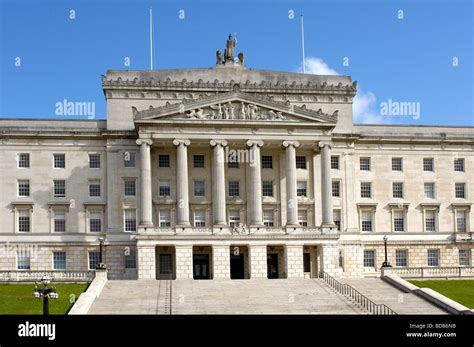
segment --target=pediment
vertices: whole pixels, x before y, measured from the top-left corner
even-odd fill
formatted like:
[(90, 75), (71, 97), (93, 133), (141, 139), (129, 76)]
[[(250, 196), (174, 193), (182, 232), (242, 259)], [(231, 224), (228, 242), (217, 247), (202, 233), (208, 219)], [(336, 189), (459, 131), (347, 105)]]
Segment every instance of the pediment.
[(172, 104), (168, 103), (164, 106), (142, 110), (138, 110), (134, 107), (132, 107), (133, 114), (135, 121), (174, 121), (178, 120), (185, 121), (207, 121), (224, 122), (228, 121), (259, 122), (264, 121), (287, 122), (312, 122), (330, 124), (336, 124), (337, 120), (337, 110), (332, 114), (325, 114), (321, 109), (317, 111), (306, 108), (306, 105), (298, 106), (292, 105), (288, 102), (284, 103), (275, 101), (270, 97), (258, 96), (238, 91), (234, 91), (220, 94), (202, 97), (190, 100), (185, 99), (181, 102)]

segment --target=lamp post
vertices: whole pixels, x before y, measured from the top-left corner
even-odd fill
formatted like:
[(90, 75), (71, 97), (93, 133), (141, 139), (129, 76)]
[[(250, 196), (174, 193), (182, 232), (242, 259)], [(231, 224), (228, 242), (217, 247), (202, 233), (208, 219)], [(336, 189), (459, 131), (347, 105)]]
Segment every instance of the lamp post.
[(105, 238), (103, 237), (99, 237), (99, 258), (99, 262), (96, 267), (96, 269), (104, 269), (106, 268), (106, 264), (103, 261), (103, 248), (105, 240)]
[(59, 296), (57, 292), (55, 287), (48, 287), (52, 281), (51, 277), (46, 276), (42, 277), (41, 282), (43, 284), (44, 288), (38, 288), (38, 283), (35, 283), (35, 290), (34, 295), (33, 293), (34, 298), (40, 299), (43, 298), (43, 315), (49, 315), (49, 298), (53, 299), (57, 299)]
[(385, 235), (383, 239), (384, 243), (385, 256), (385, 260), (382, 265), (382, 267), (392, 267), (388, 261), (387, 248), (387, 243), (388, 239), (386, 235)]

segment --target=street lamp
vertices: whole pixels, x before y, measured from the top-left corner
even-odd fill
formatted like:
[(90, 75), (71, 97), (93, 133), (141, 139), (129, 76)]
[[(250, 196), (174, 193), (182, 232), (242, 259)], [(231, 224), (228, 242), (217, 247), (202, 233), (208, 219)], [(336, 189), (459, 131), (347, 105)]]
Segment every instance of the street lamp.
[(101, 237), (98, 238), (100, 246), (99, 253), (99, 262), (96, 267), (96, 269), (104, 269), (106, 268), (106, 264), (103, 261), (103, 247), (105, 240), (105, 238)]
[(55, 287), (48, 287), (52, 281), (51, 277), (45, 276), (41, 278), (41, 283), (43, 284), (44, 288), (38, 288), (38, 284), (36, 281), (35, 286), (35, 292), (33, 293), (33, 297), (37, 299), (39, 299), (43, 298), (43, 315), (49, 315), (49, 298), (54, 299), (60, 298), (57, 292)]
[(387, 248), (387, 243), (388, 239), (386, 235), (383, 238), (384, 244), (385, 256), (385, 260), (382, 265), (382, 267), (392, 267), (388, 261)]

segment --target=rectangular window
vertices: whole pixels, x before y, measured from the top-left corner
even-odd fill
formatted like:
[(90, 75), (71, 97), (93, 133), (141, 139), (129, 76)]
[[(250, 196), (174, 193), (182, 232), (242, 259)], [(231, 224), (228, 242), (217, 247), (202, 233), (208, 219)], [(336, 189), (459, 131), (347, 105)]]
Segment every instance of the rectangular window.
[(427, 198), (431, 199), (435, 199), (435, 184), (430, 182), (431, 183), (424, 183), (424, 197)]
[(18, 210), (17, 214), (18, 216), (18, 232), (30, 232), (31, 225), (30, 224), (30, 210), (28, 209), (20, 209), (22, 210)]
[(396, 158), (392, 158), (392, 171), (403, 171), (403, 159), (398, 157)]
[(65, 185), (65, 180), (54, 180), (53, 183), (53, 189), (54, 197), (64, 197), (66, 196)]
[(434, 172), (434, 158), (423, 158), (423, 170), (425, 171)]
[(459, 249), (459, 266), (470, 266), (471, 255), (471, 251), (468, 249)]
[(193, 158), (193, 167), (196, 168), (204, 168), (205, 166), (204, 155), (194, 155)]
[(340, 181), (338, 180), (333, 180), (332, 183), (332, 196), (335, 197), (340, 197)]
[(66, 252), (62, 251), (57, 251), (53, 252), (53, 270), (66, 270)]
[(168, 253), (163, 254), (163, 253), (159, 255), (160, 267), (160, 274), (165, 275), (173, 274), (172, 273), (172, 255)]
[(240, 186), (239, 181), (229, 181), (228, 184), (228, 193), (229, 197), (236, 197), (240, 196)]
[(90, 232), (101, 232), (102, 230), (102, 211), (98, 210), (96, 211), (89, 211), (89, 226)]
[(160, 227), (170, 227), (171, 225), (171, 210), (169, 209), (161, 209), (159, 213), (159, 223)]
[(158, 156), (158, 160), (159, 168), (169, 168), (170, 166), (170, 156), (166, 154), (161, 154)]
[(199, 180), (198, 181), (194, 181), (194, 196), (197, 197), (204, 197), (205, 195), (205, 181)]
[(89, 168), (100, 168), (101, 164), (100, 157), (101, 159), (100, 154), (89, 154)]
[(88, 254), (89, 266), (89, 270), (95, 270), (100, 261), (100, 252), (98, 251), (90, 251)]
[(403, 183), (401, 182), (393, 182), (392, 187), (393, 198), (403, 198), (404, 194), (403, 187)]
[(361, 157), (360, 160), (360, 170), (363, 171), (370, 171), (371, 169), (371, 158), (369, 157)]
[(373, 250), (364, 250), (363, 266), (366, 267), (375, 268), (375, 251)]
[(206, 225), (206, 218), (205, 211), (203, 210), (195, 210), (194, 213), (194, 226), (197, 227), (205, 227)]
[(306, 157), (304, 156), (296, 156), (296, 168), (299, 169), (305, 169), (307, 168), (306, 161)]
[(63, 210), (55, 210), (54, 212), (53, 210), (54, 228), (54, 232), (65, 232), (66, 230), (66, 212)]
[(229, 210), (229, 223), (230, 227), (235, 227), (239, 225), (240, 221), (240, 211), (238, 210)]
[(237, 168), (237, 169), (239, 168), (238, 155), (233, 153), (228, 155), (228, 168)]
[(130, 152), (126, 151), (128, 152), (124, 152), (123, 156), (124, 166), (126, 168), (134, 168), (135, 166), (135, 159), (136, 155), (135, 152)]
[(466, 232), (467, 230), (467, 212), (464, 210), (456, 210), (456, 231), (459, 232)]
[(125, 179), (124, 182), (124, 195), (127, 196), (136, 196), (136, 180), (134, 179)]
[(334, 223), (337, 227), (337, 230), (340, 231), (341, 231), (341, 210), (334, 210), (333, 213), (333, 217)]
[(53, 154), (53, 167), (56, 168), (65, 168), (65, 154)]
[(124, 214), (125, 216), (125, 231), (128, 232), (135, 232), (136, 230), (136, 210), (134, 209), (126, 209)]
[(428, 249), (427, 252), (427, 265), (431, 267), (435, 267), (439, 266), (439, 250), (437, 249)]
[(331, 169), (338, 170), (339, 170), (340, 166), (339, 160), (339, 156), (335, 155), (334, 155), (332, 156), (331, 157)]
[(21, 250), (17, 251), (17, 270), (30, 270), (30, 252), (27, 250)]
[(425, 213), (425, 231), (430, 232), (435, 232), (436, 230), (436, 211), (432, 210), (426, 210)]
[(100, 197), (101, 195), (101, 186), (100, 181), (90, 181), (89, 184), (89, 196), (92, 197)]
[(302, 197), (306, 197), (307, 195), (307, 182), (305, 181), (298, 181), (297, 184), (297, 196)]
[(371, 198), (372, 196), (371, 191), (371, 182), (361, 182), (361, 198)]
[(21, 197), (29, 197), (30, 195), (30, 181), (28, 180), (18, 180), (18, 196)]
[(263, 218), (264, 224), (266, 227), (273, 227), (274, 225), (274, 211), (272, 210), (264, 210), (263, 214)]
[(404, 219), (404, 211), (396, 210), (393, 211), (393, 215), (394, 231), (397, 232), (401, 232), (405, 231), (404, 224), (405, 226)]
[(17, 158), (18, 162), (18, 168), (29, 168), (30, 166), (30, 154), (28, 153), (19, 153)]
[(465, 199), (466, 197), (466, 193), (465, 188), (466, 184), (464, 183), (455, 183), (455, 197), (458, 198)]
[(308, 225), (308, 223), (307, 210), (298, 210), (298, 221), (300, 226), (307, 227)]
[(261, 167), (264, 169), (272, 169), (273, 167), (273, 165), (272, 156), (264, 155), (261, 158)]
[(128, 252), (130, 253), (125, 255), (125, 269), (136, 269), (136, 263), (137, 265), (136, 256), (136, 252), (135, 250), (131, 250)]
[(408, 250), (396, 250), (396, 266), (399, 267), (407, 267), (408, 265)]
[(159, 184), (159, 196), (166, 197), (172, 196), (171, 195), (170, 188), (170, 182), (168, 181), (160, 181)]
[(273, 182), (271, 181), (263, 181), (262, 188), (262, 195), (266, 197), (273, 197)]
[(464, 172), (465, 170), (465, 162), (464, 158), (458, 158), (454, 159), (454, 171), (460, 172)]
[(361, 214), (361, 227), (362, 231), (366, 231), (370, 232), (373, 231), (372, 219), (372, 215), (373, 217), (372, 211), (362, 211)]

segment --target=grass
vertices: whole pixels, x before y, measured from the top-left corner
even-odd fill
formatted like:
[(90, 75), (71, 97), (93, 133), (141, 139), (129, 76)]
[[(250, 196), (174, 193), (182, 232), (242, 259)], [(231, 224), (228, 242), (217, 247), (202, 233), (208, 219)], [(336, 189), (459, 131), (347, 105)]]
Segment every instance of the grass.
[(410, 280), (409, 282), (421, 288), (425, 287), (430, 288), (451, 299), (471, 309), (474, 309), (474, 280), (430, 280), (424, 281), (414, 280)]
[[(34, 287), (34, 283), (0, 283), (0, 314), (43, 314), (42, 300), (33, 298)], [(59, 299), (49, 299), (49, 310), (50, 314), (63, 315), (67, 313), (82, 292), (86, 290), (89, 284), (85, 283), (54, 283), (59, 295)]]

